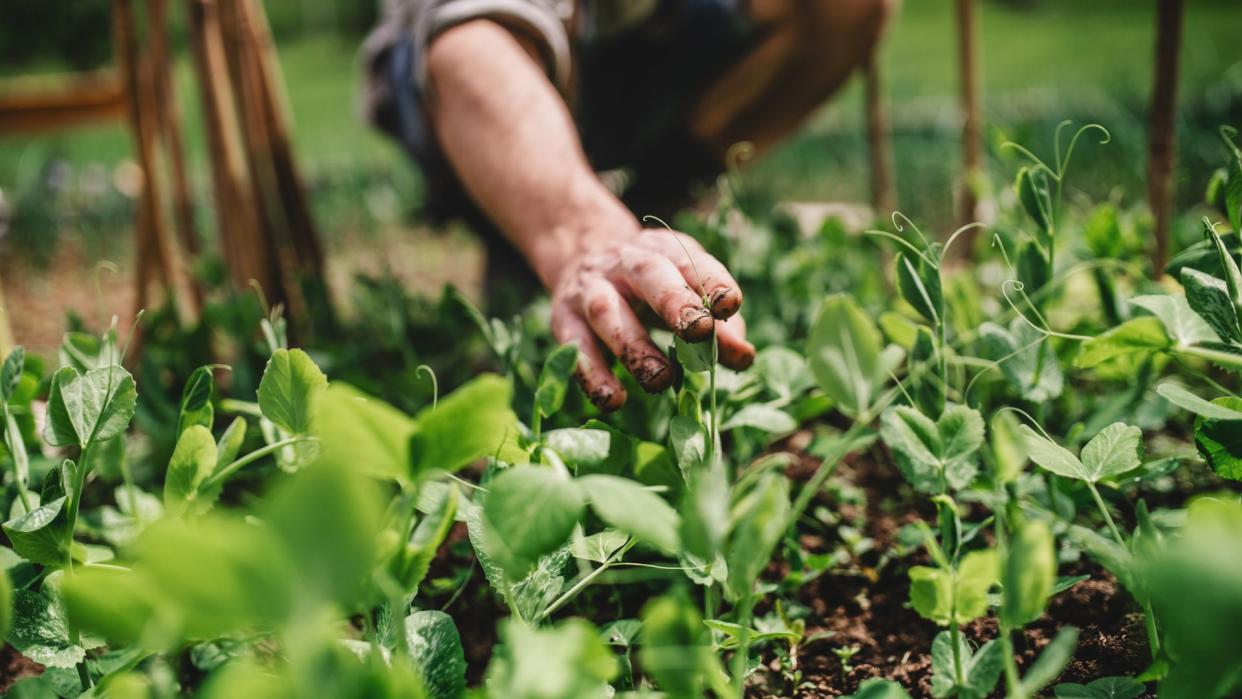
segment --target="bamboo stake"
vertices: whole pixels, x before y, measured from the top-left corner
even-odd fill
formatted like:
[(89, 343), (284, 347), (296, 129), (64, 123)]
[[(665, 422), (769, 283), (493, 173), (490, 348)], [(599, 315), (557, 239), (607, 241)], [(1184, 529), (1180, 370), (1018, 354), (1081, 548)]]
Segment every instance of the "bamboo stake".
[(864, 65), (865, 87), (865, 107), (871, 169), (871, 203), (876, 215), (882, 217), (891, 213), (895, 208), (895, 197), (891, 174), (891, 151), (888, 136), (888, 121), (882, 87), (882, 82), (877, 52), (873, 52), (866, 60)]
[(1169, 227), (1173, 204), (1173, 175), (1176, 153), (1176, 116), (1179, 60), (1183, 9), (1183, 0), (1156, 0), (1156, 20), (1155, 67), (1148, 138), (1148, 192), (1149, 204), (1154, 218), (1155, 238), (1152, 254), (1152, 277), (1158, 279), (1163, 276), (1168, 254)]
[[(194, 259), (199, 255), (200, 247), (194, 223), (193, 206), (187, 174), (184, 143), (180, 123), (180, 112), (176, 99), (175, 85), (172, 79), (172, 62), (168, 46), (168, 15), (167, 0), (147, 0), (152, 64), (154, 68), (154, 85), (161, 132), (172, 176), (173, 209), (182, 248), (188, 257)], [(202, 299), (197, 284), (191, 284), (196, 302)]]
[(976, 189), (982, 177), (981, 128), (978, 82), (977, 41), (976, 35), (977, 13), (976, 0), (957, 0), (958, 46), (962, 119), (962, 133), (964, 152), (964, 170), (958, 210), (959, 218), (962, 224), (973, 222), (978, 219), (978, 201)]
[(245, 174), (242, 163), (241, 147), (237, 139), (236, 109), (227, 82), (228, 73), (222, 40), (217, 6), (213, 0), (189, 0), (191, 33), (210, 149), (219, 235), (226, 262), (236, 285), (243, 289), (254, 278), (269, 295), (277, 291), (270, 251), (264, 246), (251, 244), (261, 233), (255, 209), (243, 185)]
[(120, 59), (122, 76), (126, 86), (130, 129), (135, 142), (140, 169), (143, 175), (143, 187), (139, 204), (139, 218), (136, 238), (137, 246), (135, 312), (146, 307), (149, 283), (158, 275), (170, 302), (176, 306), (177, 297), (174, 273), (175, 255), (164, 227), (159, 205), (159, 187), (154, 166), (155, 126), (152, 121), (153, 109), (153, 90), (150, 66), (139, 54), (131, 0), (114, 0), (113, 19), (116, 49)]
[(266, 16), (259, 5), (252, 0), (237, 0), (242, 31), (247, 35), (255, 49), (254, 56), (263, 109), (281, 201), (289, 224), (295, 251), (299, 257), (300, 273), (321, 276), (324, 271), (324, 258), (316, 227), (310, 214), (304, 187), (295, 163), (288, 125), (288, 108), (283, 97), (287, 94), (282, 73)]

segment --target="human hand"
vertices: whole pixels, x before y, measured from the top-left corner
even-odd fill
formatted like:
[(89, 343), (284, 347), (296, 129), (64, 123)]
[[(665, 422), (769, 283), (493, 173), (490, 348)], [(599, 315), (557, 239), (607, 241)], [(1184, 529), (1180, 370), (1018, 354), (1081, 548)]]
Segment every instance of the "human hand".
[(647, 392), (656, 393), (669, 387), (676, 373), (669, 359), (654, 343), (633, 309), (646, 304), (670, 329), (687, 342), (709, 341), (715, 324), (721, 364), (740, 371), (752, 364), (756, 350), (745, 338), (745, 323), (738, 311), (742, 302), (740, 287), (725, 268), (689, 235), (658, 229), (644, 229), (617, 236), (588, 238), (562, 258), (554, 274), (547, 274), (552, 297), (552, 330), (557, 342), (576, 344), (580, 351), (575, 375), (592, 402), (603, 411), (614, 411), (626, 401), (626, 393), (600, 348), (600, 340)]

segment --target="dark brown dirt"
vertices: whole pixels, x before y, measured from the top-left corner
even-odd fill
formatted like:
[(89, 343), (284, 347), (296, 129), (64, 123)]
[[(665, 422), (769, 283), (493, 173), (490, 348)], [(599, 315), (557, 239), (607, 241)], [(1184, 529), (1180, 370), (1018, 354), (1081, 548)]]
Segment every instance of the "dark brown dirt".
[[(748, 696), (756, 698), (820, 699), (853, 693), (862, 681), (879, 676), (900, 683), (916, 698), (931, 696), (931, 643), (941, 629), (920, 617), (908, 605), (908, 566), (927, 562), (921, 551), (906, 559), (870, 567), (865, 560), (851, 570), (833, 570), (798, 591), (798, 600), (812, 610), (807, 622), (806, 638), (828, 633), (828, 637), (802, 648), (798, 660), (801, 681), (794, 682), (771, 654)], [(1084, 682), (1111, 675), (1134, 676), (1142, 672), (1150, 661), (1142, 618), (1126, 594), (1106, 572), (1086, 564), (1081, 570), (1063, 571), (1092, 576), (1052, 600), (1044, 617), (1031, 624), (1016, 640), (1019, 666), (1025, 669), (1062, 627), (1072, 625), (1080, 628), (1078, 650), (1058, 682)], [(876, 540), (876, 551), (888, 551), (903, 525), (930, 514), (911, 503), (902, 478), (878, 450), (865, 455), (852, 455), (842, 466), (838, 476), (866, 491), (865, 505), (833, 503), (820, 496), (848, 521), (865, 520), (864, 534)], [(965, 628), (965, 637), (978, 644), (997, 637), (998, 629), (994, 618), (983, 618)], [(805, 457), (788, 472), (794, 480), (808, 479), (817, 462)], [(857, 646), (847, 673), (833, 649)]]
[(6, 694), (16, 682), (25, 678), (38, 676), (45, 670), (44, 666), (25, 657), (5, 643), (0, 650), (0, 696)]

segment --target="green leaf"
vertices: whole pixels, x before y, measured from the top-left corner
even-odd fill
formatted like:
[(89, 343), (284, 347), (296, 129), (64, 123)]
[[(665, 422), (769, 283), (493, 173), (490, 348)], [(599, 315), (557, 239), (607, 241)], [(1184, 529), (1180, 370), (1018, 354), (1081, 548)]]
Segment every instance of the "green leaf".
[(669, 439), (679, 467), (684, 475), (704, 463), (706, 458), (707, 442), (707, 432), (703, 425), (697, 421), (689, 417), (679, 415), (673, 417), (669, 426)]
[(1053, 209), (1052, 196), (1047, 174), (1042, 168), (1022, 167), (1018, 172), (1015, 183), (1015, 190), (1024, 209), (1033, 222), (1046, 234), (1050, 231)]
[(604, 563), (617, 551), (629, 541), (629, 536), (622, 532), (609, 529), (574, 541), (571, 547), (571, 551), (575, 558), (600, 563)]
[(722, 463), (718, 461), (714, 464), (697, 467), (690, 471), (680, 509), (682, 525), (681, 538), (686, 552), (706, 562), (714, 561), (721, 550), (729, 525), (729, 508), (731, 496), (727, 477)]
[(64, 565), (68, 561), (67, 535), (68, 519), (65, 506), (67, 497), (62, 495), (19, 517), (3, 524), (3, 530), (8, 537), (14, 550), (33, 563), (50, 566)]
[(415, 430), (409, 442), (413, 476), (417, 478), (433, 471), (454, 472), (480, 458), (501, 452), (500, 459), (505, 460), (514, 456), (503, 452), (503, 448), (518, 435), (516, 417), (509, 406), (512, 395), (511, 385), (507, 379), (493, 374), (485, 374), (470, 381), (439, 401), (438, 407), (423, 409), (415, 419)]
[(398, 581), (410, 596), (416, 595), (419, 587), (429, 571), (432, 562), (438, 550), (447, 537), (454, 523), (460, 498), (456, 485), (450, 484), (430, 496), (430, 502), (422, 503), (428, 506), (428, 512), (418, 523), (402, 554), (395, 559), (401, 562), (401, 568), (395, 572)]
[(1173, 342), (1165, 330), (1164, 324), (1157, 318), (1145, 316), (1132, 319), (1082, 343), (1074, 361), (1075, 367), (1088, 368), (1116, 358), (1168, 350), (1173, 346)]
[(178, 515), (192, 509), (196, 512), (203, 512), (214, 503), (209, 501), (197, 503), (201, 483), (214, 472), (218, 463), (218, 449), (210, 431), (202, 425), (194, 424), (187, 427), (178, 440), (166, 473), (164, 489), (164, 505), (169, 512)]
[(677, 360), (686, 372), (695, 373), (708, 371), (712, 364), (712, 342), (687, 343), (678, 336), (674, 336), (674, 347)]
[(1170, 402), (1190, 412), (1208, 419), (1225, 421), (1236, 420), (1242, 420), (1242, 410), (1235, 410), (1217, 402), (1205, 400), (1190, 392), (1180, 385), (1171, 381), (1166, 381), (1157, 387), (1156, 392)]
[(773, 394), (783, 399), (791, 399), (815, 384), (806, 361), (798, 352), (782, 346), (773, 345), (764, 348), (757, 353), (753, 370)]
[(608, 683), (618, 672), (618, 663), (590, 623), (580, 619), (570, 619), (554, 626), (535, 628), (513, 619), (506, 619), (500, 627), (501, 642), (489, 667), (486, 682), (488, 696), (492, 699), (606, 699), (614, 694)]
[(1008, 329), (989, 322), (980, 325), (980, 342), (983, 355), (1000, 363), (1000, 368), (1007, 381), (1024, 399), (1035, 402), (1048, 401), (1060, 395), (1064, 387), (1064, 378), (1056, 354), (1044, 336), (1025, 322), (1022, 318), (1015, 318)]
[[(564, 428), (546, 432), (543, 436), (545, 448), (554, 451), (577, 473), (606, 472), (614, 471), (609, 461), (612, 453), (613, 433), (606, 429)], [(622, 464), (616, 464), (616, 471), (621, 470)], [(630, 443), (630, 457), (634, 446)]]
[(566, 542), (582, 515), (584, 505), (579, 490), (573, 482), (548, 468), (532, 466), (513, 468), (502, 473), (491, 481), (483, 506), (483, 514), (503, 544), (498, 561), (510, 577), (521, 578), (534, 565), (538, 558), (559, 548)]
[(1173, 662), (1159, 688), (1159, 697), (1177, 699), (1236, 696), (1241, 685), (1238, 673), (1238, 658), (1242, 656), (1242, 637), (1237, 633), (1242, 614), (1242, 588), (1237, 584), (1242, 574), (1242, 505), (1235, 496), (1205, 496), (1193, 500), (1188, 507), (1185, 524), (1171, 544), (1160, 548), (1141, 570), (1142, 580), (1149, 591), (1153, 609), (1162, 626), (1164, 645)]
[(773, 551), (783, 535), (791, 507), (789, 499), (789, 483), (783, 474), (769, 472), (760, 478), (751, 491), (744, 496), (733, 509), (733, 521), (726, 550), (726, 559), (729, 569), (728, 590), (735, 600), (749, 594), (753, 586), (770, 559)]
[(987, 592), (999, 579), (999, 562), (997, 553), (992, 550), (970, 552), (961, 559), (956, 571), (920, 566), (910, 567), (908, 574), (912, 583), (910, 595), (913, 607), (920, 615), (942, 626), (963, 625), (987, 613), (988, 605)]
[(892, 451), (897, 462), (907, 480), (919, 491), (934, 493), (944, 492), (945, 488), (960, 489), (970, 484), (977, 470), (972, 458), (982, 444), (984, 433), (983, 417), (973, 409), (958, 405), (950, 405), (935, 423), (914, 408), (899, 406), (885, 411), (881, 418), (881, 436)]
[(901, 685), (893, 681), (876, 678), (872, 678), (862, 682), (856, 692), (842, 699), (910, 699), (910, 696)]
[(576, 345), (567, 344), (559, 346), (549, 354), (541, 371), (534, 397), (536, 408), (543, 417), (551, 416), (560, 410), (564, 402), (570, 379), (577, 363), (578, 350)]
[(904, 352), (898, 346), (881, 347), (882, 339), (872, 320), (850, 296), (838, 294), (827, 297), (822, 304), (809, 335), (807, 353), (810, 368), (820, 387), (843, 412), (856, 417), (868, 412), (875, 400), (880, 389), (889, 379), (889, 374), (900, 362)]
[(124, 432), (135, 412), (137, 395), (133, 378), (123, 367), (113, 365), (87, 371), (84, 375), (70, 367), (63, 367), (53, 374), (49, 391), (44, 439), (53, 446), (71, 446), (84, 445), (88, 442), (107, 440)]
[(214, 386), (213, 367), (209, 366), (200, 366), (192, 372), (184, 387), (180, 405), (178, 432), (184, 432), (189, 426), (199, 425), (211, 430), (213, 426), (214, 416), (214, 408), (211, 401)]
[(477, 559), (490, 585), (504, 596), (521, 619), (533, 619), (561, 594), (565, 584), (563, 572), (571, 556), (569, 545), (562, 547), (550, 554), (540, 557), (533, 570), (518, 578), (511, 577), (501, 565), (501, 560), (508, 556), (506, 545), (494, 528), (483, 515), (483, 508), (478, 506), (465, 507), (465, 520), (467, 524), (469, 537)]
[(443, 612), (436, 610), (415, 611), (404, 619), (404, 631), (410, 656), (421, 677), (429, 699), (457, 699), (464, 695), (466, 683), (466, 664), (460, 636), (452, 618)]
[(327, 386), (327, 378), (306, 353), (299, 349), (288, 350), (278, 348), (273, 353), (264, 370), (257, 393), (260, 409), (264, 416), (291, 435), (305, 434), (311, 431), (312, 403)]
[(921, 255), (914, 262), (905, 252), (897, 254), (895, 260), (898, 288), (903, 298), (926, 320), (934, 326), (939, 324), (943, 316), (943, 298), (941, 290), (940, 269), (928, 263)]
[(684, 698), (708, 696), (709, 689), (715, 691), (717, 696), (730, 696), (718, 656), (712, 651), (708, 629), (696, 609), (682, 591), (648, 601), (642, 610), (643, 636), (639, 651), (639, 660), (644, 670), (669, 697)]
[[(1235, 481), (1242, 480), (1242, 423), (1235, 419), (1226, 420), (1201, 414), (1195, 421), (1195, 443), (1200, 453), (1215, 472), (1222, 477)], [(1242, 415), (1242, 399), (1228, 396), (1216, 399), (1208, 404), (1223, 414)]]
[(13, 592), (12, 585), (7, 571), (0, 570), (0, 639), (5, 638), (8, 634), (12, 626), (13, 618)]
[(1017, 277), (1023, 284), (1025, 293), (1029, 295), (1043, 288), (1048, 283), (1051, 272), (1046, 252), (1036, 243), (1028, 240), (1023, 242), (1018, 249), (1016, 257)]
[(998, 680), (1003, 668), (1002, 647), (995, 641), (990, 641), (981, 646), (976, 652), (972, 652), (969, 642), (960, 634), (958, 638), (959, 642), (958, 650), (961, 666), (962, 684), (956, 682), (956, 665), (953, 653), (952, 632), (942, 631), (935, 637), (932, 647), (932, 696), (938, 698), (954, 696), (964, 699), (983, 699), (990, 695)]
[(1075, 683), (1066, 683), (1058, 684), (1055, 688), (1055, 699), (1136, 699), (1146, 693), (1146, 685), (1130, 677), (1105, 677), (1093, 681), (1086, 685)]
[(1190, 306), (1185, 296), (1179, 295), (1162, 295), (1137, 296), (1131, 299), (1131, 303), (1147, 310), (1161, 321), (1170, 337), (1180, 346), (1188, 346), (1204, 342), (1213, 342), (1218, 340), (1217, 334)]
[(1142, 433), (1139, 428), (1118, 422), (1109, 425), (1088, 442), (1081, 452), (1081, 461), (1094, 482), (1110, 476), (1118, 475), (1137, 468), (1141, 465), (1143, 448)]
[(633, 481), (620, 477), (604, 475), (589, 475), (578, 479), (577, 483), (589, 500), (592, 508), (604, 522), (623, 531), (669, 555), (674, 555), (679, 549), (678, 530), (680, 526), (680, 518), (674, 509), (660, 497)]
[(18, 590), (13, 594), (13, 625), (6, 639), (13, 648), (29, 659), (46, 666), (56, 668), (72, 668), (84, 659), (86, 650), (102, 643), (84, 638), (78, 643), (72, 642), (64, 608), (56, 597), (54, 590), (45, 586), (44, 591)]
[(783, 434), (791, 432), (797, 429), (797, 422), (788, 414), (771, 405), (760, 403), (748, 403), (728, 418), (720, 427), (721, 431), (727, 431), (742, 427), (756, 428), (774, 434)]
[(1040, 520), (1028, 520), (1021, 525), (1009, 543), (1008, 552), (1001, 571), (1002, 596), (1001, 617), (1010, 628), (1020, 628), (1041, 616), (1055, 584), (1057, 563), (1053, 535), (1047, 524)]
[(1018, 428), (1025, 440), (1031, 460), (1046, 470), (1061, 476), (1078, 480), (1094, 482), (1083, 463), (1072, 453), (1035, 432), (1028, 425), (1023, 425)]
[(415, 430), (414, 422), (405, 414), (383, 401), (368, 395), (347, 384), (333, 382), (315, 403), (314, 433), (319, 437), (319, 452), (317, 464), (356, 469), (374, 478), (405, 480), (411, 477), (410, 443)]
[(25, 349), (19, 346), (13, 349), (0, 366), (0, 403), (8, 403), (17, 387), (24, 369), (25, 361)]
[(1242, 343), (1242, 324), (1239, 320), (1238, 313), (1232, 301), (1225, 281), (1186, 266), (1181, 273), (1181, 279), (1189, 306), (1208, 323), (1221, 339), (1227, 342)]
[(236, 460), (245, 440), (247, 425), (245, 418), (238, 415), (228, 426), (217, 442), (217, 459), (216, 470), (220, 469)]
[(1021, 680), (1021, 690), (1025, 696), (1034, 696), (1061, 673), (1072, 657), (1077, 644), (1078, 630), (1072, 627), (1063, 627), (1045, 648)]

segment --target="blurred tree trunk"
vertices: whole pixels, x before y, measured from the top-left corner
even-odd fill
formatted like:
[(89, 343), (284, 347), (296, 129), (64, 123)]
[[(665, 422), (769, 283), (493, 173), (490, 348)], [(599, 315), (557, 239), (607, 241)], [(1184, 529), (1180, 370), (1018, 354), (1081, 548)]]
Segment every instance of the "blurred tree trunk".
[[(958, 219), (962, 225), (978, 220), (978, 190), (982, 177), (981, 124), (979, 94), (979, 71), (977, 53), (977, 0), (957, 0), (958, 48), (962, 121), (962, 136), (964, 152), (964, 170), (960, 185), (958, 208)], [(970, 249), (973, 236), (968, 234), (968, 239), (962, 242), (963, 248)]]
[(889, 128), (883, 91), (883, 84), (879, 64), (878, 50), (871, 53), (864, 64), (866, 119), (871, 165), (871, 203), (876, 216), (881, 217), (891, 215), (896, 205), (891, 172), (892, 157), (889, 140)]
[(1157, 279), (1163, 276), (1169, 248), (1169, 229), (1173, 203), (1173, 179), (1176, 150), (1176, 116), (1179, 62), (1183, 8), (1183, 0), (1156, 0), (1156, 26), (1155, 67), (1148, 138), (1148, 198), (1154, 221), (1155, 238), (1152, 253), (1152, 276)]

